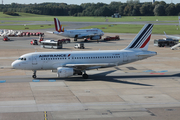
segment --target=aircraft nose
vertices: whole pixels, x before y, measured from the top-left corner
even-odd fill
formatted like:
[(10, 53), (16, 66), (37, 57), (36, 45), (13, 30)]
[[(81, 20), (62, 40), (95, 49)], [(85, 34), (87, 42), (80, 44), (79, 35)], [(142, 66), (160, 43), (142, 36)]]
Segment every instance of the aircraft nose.
[(15, 61), (10, 65), (15, 69), (16, 69), (18, 65), (17, 61)]

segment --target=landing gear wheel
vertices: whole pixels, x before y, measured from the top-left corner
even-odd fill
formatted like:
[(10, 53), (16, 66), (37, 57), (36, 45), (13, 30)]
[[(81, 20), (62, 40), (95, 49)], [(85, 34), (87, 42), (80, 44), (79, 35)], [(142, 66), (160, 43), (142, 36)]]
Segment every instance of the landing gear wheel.
[(83, 74), (83, 76), (81, 76), (85, 79), (88, 79), (88, 75), (87, 74)]
[(34, 71), (33, 72), (32, 78), (36, 78), (37, 77), (36, 74), (36, 70)]
[(36, 78), (36, 75), (31, 76), (34, 78)]

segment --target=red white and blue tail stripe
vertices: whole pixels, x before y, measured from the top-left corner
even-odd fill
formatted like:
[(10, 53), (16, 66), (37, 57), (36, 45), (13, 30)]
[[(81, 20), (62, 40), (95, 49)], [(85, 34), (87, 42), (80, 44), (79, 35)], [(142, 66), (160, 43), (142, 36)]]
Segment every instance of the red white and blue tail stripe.
[(55, 30), (58, 32), (64, 32), (64, 29), (62, 25), (61, 25), (59, 20), (57, 19), (59, 18), (54, 18)]
[(153, 27), (153, 24), (145, 24), (144, 26), (132, 41), (128, 46), (126, 49), (136, 49), (147, 50), (149, 45), (149, 42), (150, 40)]

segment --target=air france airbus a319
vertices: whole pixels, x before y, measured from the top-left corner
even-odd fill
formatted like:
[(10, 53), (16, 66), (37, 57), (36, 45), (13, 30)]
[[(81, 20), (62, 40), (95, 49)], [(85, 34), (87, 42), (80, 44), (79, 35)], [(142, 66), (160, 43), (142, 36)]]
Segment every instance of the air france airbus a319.
[(103, 34), (105, 33), (101, 30), (97, 28), (87, 29), (82, 29), (68, 30), (64, 29), (64, 28), (60, 23), (60, 21), (56, 18), (54, 18), (55, 30), (57, 31), (53, 32), (48, 31), (48, 33), (52, 33), (58, 35), (60, 35), (66, 37), (74, 38), (74, 41), (77, 41), (77, 39), (91, 38), (89, 39), (93, 40), (101, 39), (101, 36), (105, 35)]
[(34, 71), (33, 78), (36, 78), (36, 71), (39, 70), (56, 70), (57, 72), (57, 76), (60, 78), (69, 77), (77, 74), (78, 75), (82, 75), (83, 78), (87, 80), (88, 76), (86, 73), (86, 70), (111, 67), (129, 63), (140, 60), (156, 55), (158, 53), (151, 51), (147, 51), (150, 39), (153, 26), (152, 24), (146, 24), (127, 47), (125, 49), (121, 50), (109, 50), (87, 51), (78, 51), (56, 52), (35, 52), (22, 55), (18, 60), (16, 60), (12, 63), (12, 67), (16, 69), (29, 70), (30, 70)]

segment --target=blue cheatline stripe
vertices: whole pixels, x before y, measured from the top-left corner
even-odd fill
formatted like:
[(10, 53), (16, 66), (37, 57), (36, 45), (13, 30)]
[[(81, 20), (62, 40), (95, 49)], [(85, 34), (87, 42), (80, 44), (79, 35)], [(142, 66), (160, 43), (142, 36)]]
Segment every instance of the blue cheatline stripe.
[(55, 82), (57, 80), (47, 80), (50, 82)]
[(34, 80), (36, 79), (32, 80), (32, 82), (40, 82), (40, 80)]
[(5, 83), (7, 81), (5, 80), (0, 80), (0, 83)]

